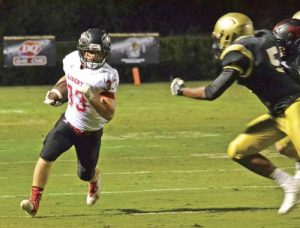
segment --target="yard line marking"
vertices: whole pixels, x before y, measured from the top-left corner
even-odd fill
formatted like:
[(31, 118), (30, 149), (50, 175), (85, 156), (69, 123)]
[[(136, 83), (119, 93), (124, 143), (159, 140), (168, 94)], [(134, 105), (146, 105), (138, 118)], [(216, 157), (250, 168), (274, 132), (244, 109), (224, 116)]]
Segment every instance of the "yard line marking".
[[(187, 191), (199, 191), (217, 189), (226, 189), (224, 190), (233, 189), (243, 189), (264, 188), (278, 188), (280, 187), (274, 185), (274, 186), (268, 185), (270, 186), (253, 186), (249, 185), (251, 186), (225, 186), (221, 187), (215, 186), (202, 187), (188, 188), (177, 188), (169, 189), (171, 188), (161, 189), (152, 189), (136, 190), (116, 191), (104, 191), (100, 193), (103, 194), (124, 194), (137, 193), (158, 192), (166, 192)], [(76, 193), (74, 192), (70, 192), (68, 193), (48, 193), (44, 195), (47, 196), (65, 196), (82, 195), (86, 195), (86, 192), (80, 192)], [(0, 198), (9, 198), (24, 197), (28, 197), (28, 195), (0, 195)]]
[[(6, 165), (17, 164), (32, 163), (36, 163), (37, 161), (38, 160), (34, 160), (32, 161), (14, 161), (4, 162), (0, 162), (0, 165)], [(75, 159), (72, 159), (68, 160), (58, 160), (55, 162), (74, 162), (78, 160)]]
[(17, 114), (21, 114), (25, 113), (25, 111), (20, 109), (0, 109), (0, 114), (9, 114), (13, 113)]
[(209, 132), (191, 131), (179, 131), (171, 134), (165, 133), (167, 134), (157, 134), (154, 132), (135, 132), (124, 134), (118, 136), (112, 135), (107, 135), (103, 136), (105, 140), (117, 140), (122, 141), (130, 139), (135, 140), (140, 140), (152, 138), (155, 139), (175, 139), (179, 137), (190, 138), (201, 138), (214, 137), (218, 137), (221, 135), (218, 133)]
[(121, 160), (137, 160), (141, 159), (139, 160), (148, 159), (157, 159), (172, 158), (181, 158), (185, 157), (186, 158), (192, 156), (190, 155), (185, 156), (177, 155), (172, 155), (168, 156), (155, 156), (141, 157), (143, 156), (133, 157), (113, 158), (108, 158), (111, 160), (116, 160), (114, 159)]
[[(180, 155), (160, 156), (151, 156), (145, 157), (141, 156), (133, 157), (127, 157), (111, 158), (107, 158), (104, 160), (136, 160), (141, 159), (139, 160), (153, 159), (157, 159), (176, 158), (180, 158), (199, 157), (205, 157), (211, 159), (229, 159), (227, 155), (216, 153), (206, 153), (204, 154), (200, 154)], [(23, 164), (24, 163), (35, 163), (38, 161), (34, 160), (32, 161), (14, 161), (0, 162), (0, 165)], [(55, 162), (71, 162), (78, 161), (75, 159), (67, 159), (63, 160), (58, 160)], [(274, 153), (275, 154), (268, 154), (268, 157), (272, 157), (274, 158), (278, 157), (282, 157), (282, 155)]]
[[(243, 171), (248, 172), (248, 170), (244, 168), (238, 168), (234, 169), (213, 169), (193, 170), (172, 170), (166, 171), (168, 170), (156, 171), (145, 170), (143, 171), (136, 171), (116, 172), (104, 172), (103, 175), (134, 175), (153, 174), (165, 174), (184, 173), (205, 173), (224, 172), (238, 172)], [(52, 174), (51, 176), (55, 177), (72, 176), (77, 176), (77, 174), (67, 173), (63, 174)], [(7, 179), (11, 177), (4, 176), (0, 176), (0, 179)], [(286, 170), (287, 169), (291, 169), (295, 167), (282, 167), (282, 169)], [(27, 176), (17, 176), (20, 178), (29, 177)]]

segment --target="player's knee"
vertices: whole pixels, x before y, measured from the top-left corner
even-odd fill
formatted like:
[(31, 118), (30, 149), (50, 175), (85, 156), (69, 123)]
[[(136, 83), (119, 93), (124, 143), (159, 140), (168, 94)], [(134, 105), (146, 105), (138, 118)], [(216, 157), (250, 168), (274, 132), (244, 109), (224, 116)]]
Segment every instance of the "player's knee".
[(279, 143), (275, 143), (275, 147), (276, 149), (279, 153), (288, 157), (295, 156), (293, 155), (298, 153), (297, 152), (294, 148), (290, 148), (288, 145)]
[(285, 152), (285, 146), (283, 146), (283, 145), (279, 143), (275, 143), (275, 147), (277, 151), (281, 154), (284, 154)]
[(238, 144), (234, 141), (230, 143), (227, 150), (227, 154), (229, 158), (233, 160), (240, 159), (242, 157), (243, 151), (240, 147), (239, 144)]
[(275, 147), (278, 152), (283, 155), (291, 158), (295, 158), (297, 161), (299, 158), (299, 156), (296, 149), (295, 148), (288, 145), (279, 143), (275, 143)]
[(89, 181), (93, 178), (95, 170), (93, 169), (88, 169), (81, 167), (79, 167), (77, 172), (80, 179), (84, 181)]

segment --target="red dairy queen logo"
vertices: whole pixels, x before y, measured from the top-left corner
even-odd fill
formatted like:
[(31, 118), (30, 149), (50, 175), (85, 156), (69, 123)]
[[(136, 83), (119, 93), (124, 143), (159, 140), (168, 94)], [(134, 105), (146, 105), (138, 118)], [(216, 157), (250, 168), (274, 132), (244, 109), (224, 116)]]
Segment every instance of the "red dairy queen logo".
[(21, 55), (31, 57), (38, 55), (42, 50), (41, 43), (39, 41), (29, 40), (30, 41), (26, 41), (20, 46), (19, 50)]
[(43, 45), (42, 41), (28, 40), (27, 39), (19, 48), (19, 56), (15, 56), (13, 59), (13, 64), (16, 66), (32, 66), (45, 65), (47, 64), (47, 60), (46, 56), (41, 55), (37, 55), (43, 50)]

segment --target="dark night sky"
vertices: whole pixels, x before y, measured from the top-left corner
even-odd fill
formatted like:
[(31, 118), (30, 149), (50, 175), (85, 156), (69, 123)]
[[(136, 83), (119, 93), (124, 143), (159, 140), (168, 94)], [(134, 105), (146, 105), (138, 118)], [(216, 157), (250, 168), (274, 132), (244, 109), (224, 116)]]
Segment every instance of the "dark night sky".
[(0, 35), (30, 35), (53, 34), (60, 40), (69, 40), (78, 37), (79, 33), (90, 27), (100, 27), (110, 32), (159, 32), (162, 36), (205, 33), (210, 33), (213, 29), (215, 23), (219, 17), (229, 12), (240, 12), (248, 15), (253, 21), (256, 29), (272, 29), (275, 24), (281, 20), (290, 17), (300, 9), (300, 0), (182, 0), (150, 0), (146, 1), (140, 0), (76, 0), (68, 1), (54, 0), (50, 1), (46, 0), (0, 0)]

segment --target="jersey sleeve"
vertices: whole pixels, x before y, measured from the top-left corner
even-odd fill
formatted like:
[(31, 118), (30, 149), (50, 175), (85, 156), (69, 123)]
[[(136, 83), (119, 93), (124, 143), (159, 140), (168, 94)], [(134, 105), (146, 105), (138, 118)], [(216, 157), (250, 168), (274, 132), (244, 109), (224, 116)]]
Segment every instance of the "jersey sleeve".
[(208, 100), (213, 100), (217, 98), (224, 93), (225, 90), (233, 84), (239, 74), (239, 72), (233, 69), (223, 69), (223, 71), (221, 73), (212, 83), (205, 87), (205, 99)]
[(119, 76), (118, 71), (114, 69), (111, 69), (101, 73), (102, 75), (101, 80), (96, 83), (95, 87), (97, 88), (97, 87), (105, 90), (107, 94), (108, 93), (112, 93), (114, 94), (117, 92), (117, 88), (119, 84)]
[(221, 57), (223, 69), (233, 69), (239, 72), (240, 77), (248, 77), (251, 73), (253, 68), (253, 64), (254, 60), (253, 55), (245, 46), (238, 44), (234, 44), (225, 49), (222, 54)]
[(79, 64), (79, 65), (81, 64), (80, 61), (78, 53), (78, 51), (74, 51), (70, 53), (64, 57), (62, 61), (63, 65), (63, 69), (66, 75), (70, 70), (71, 70), (72, 66)]
[(65, 73), (65, 75), (68, 70), (68, 56), (66, 56), (64, 57), (62, 63), (63, 61), (63, 69)]

